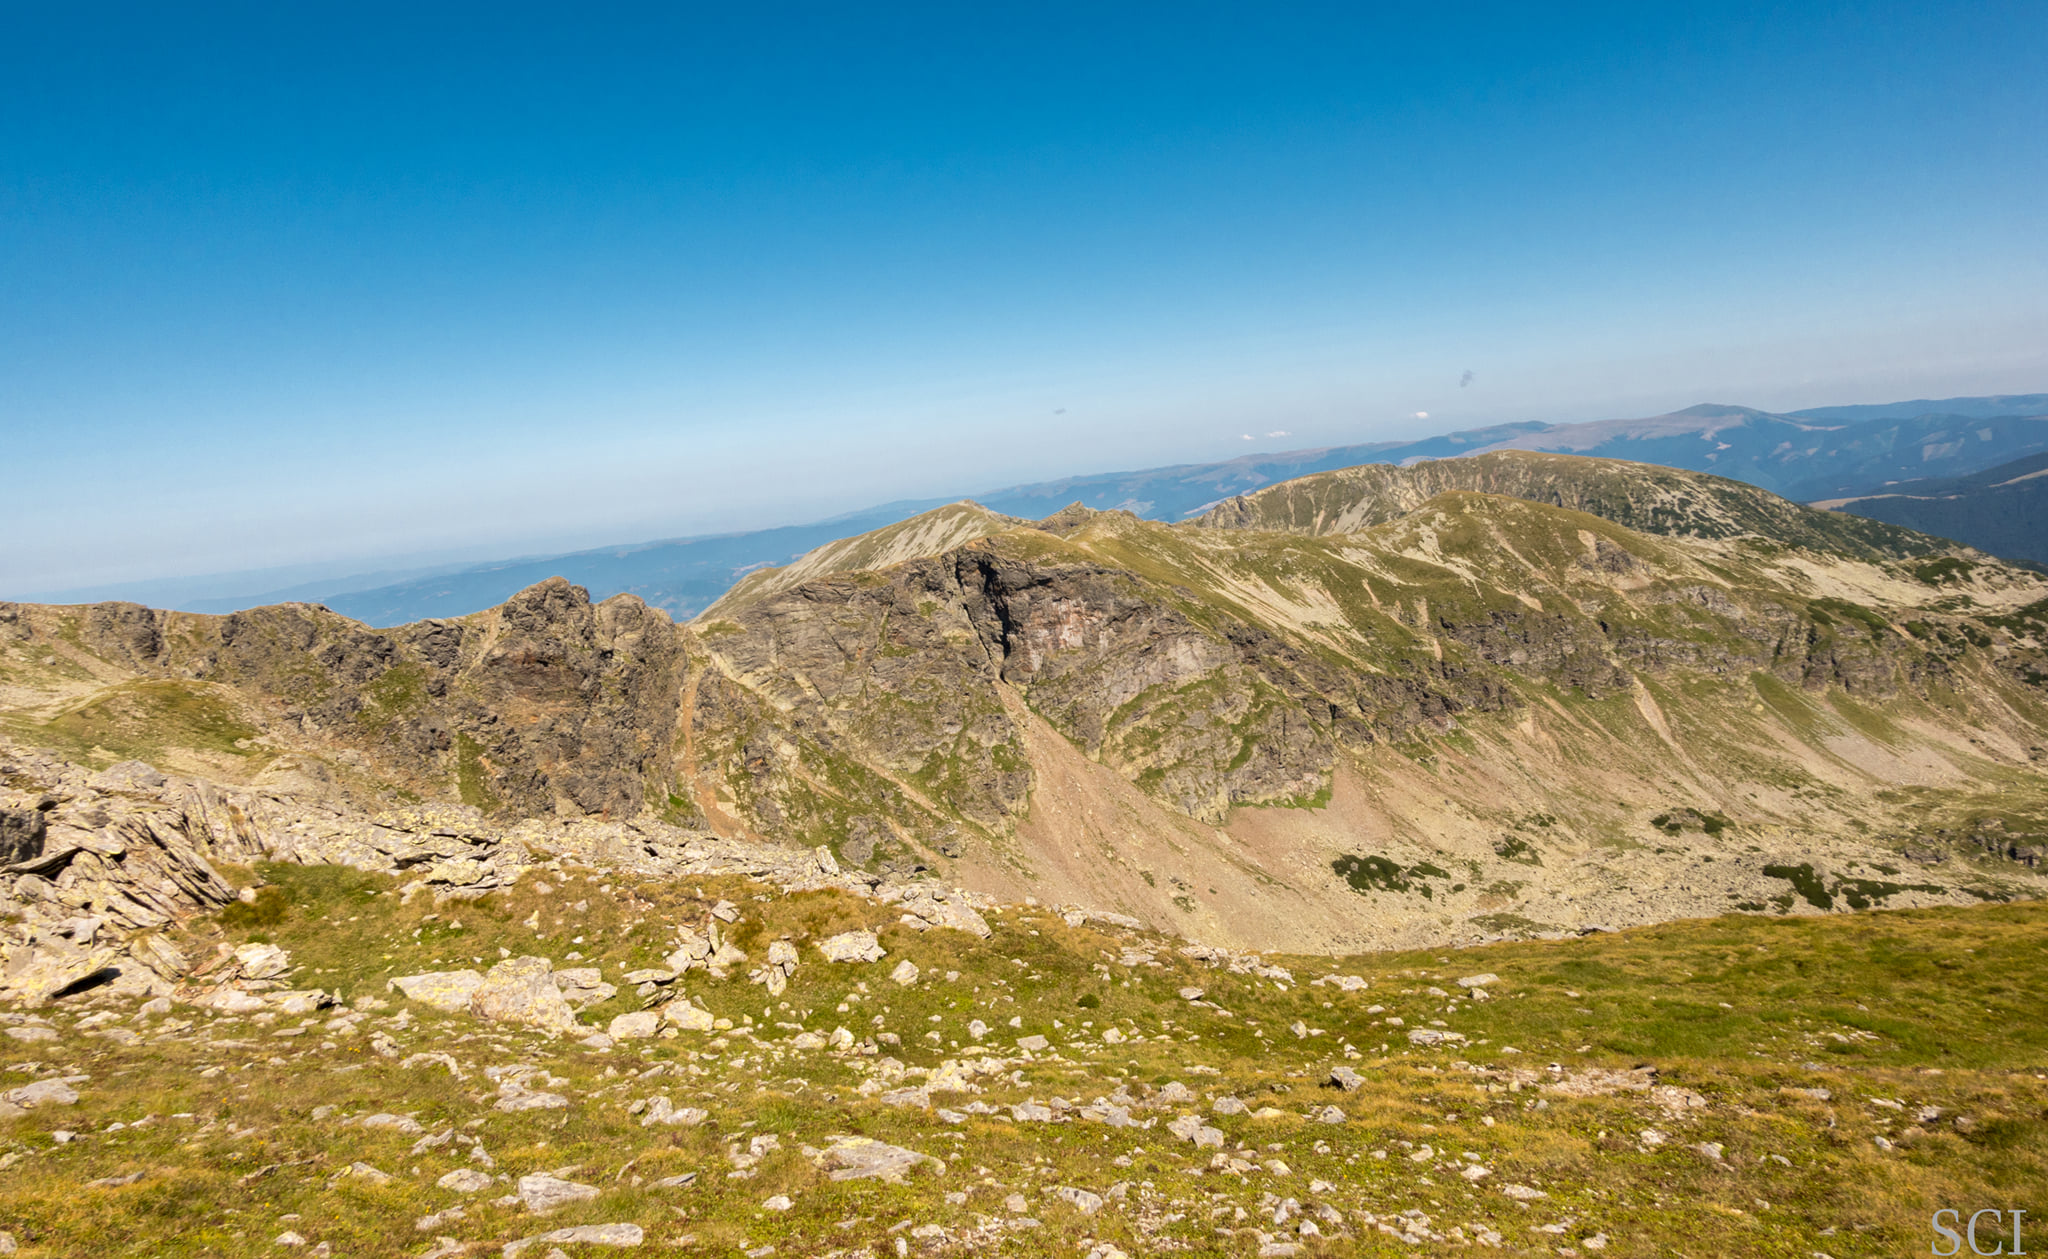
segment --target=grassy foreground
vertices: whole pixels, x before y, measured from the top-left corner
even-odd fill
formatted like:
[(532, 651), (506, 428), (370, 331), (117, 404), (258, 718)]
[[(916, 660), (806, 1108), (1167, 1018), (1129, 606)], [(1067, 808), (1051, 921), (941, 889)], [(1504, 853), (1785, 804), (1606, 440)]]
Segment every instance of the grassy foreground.
[[(273, 890), (193, 929), (187, 948), (266, 940), (291, 951), (293, 987), (338, 991), (348, 1009), (232, 1017), (181, 1005), (156, 1015), (90, 994), (11, 1020), (2, 1092), (40, 1079), (71, 1078), (79, 1100), (0, 1122), (0, 1223), (26, 1255), (498, 1255), (506, 1243), (579, 1224), (634, 1223), (645, 1232), (639, 1252), (543, 1241), (524, 1254), (939, 1255), (1374, 1254), (1471, 1248), (1530, 1254), (1831, 1256), (1928, 1254), (1934, 1210), (2021, 1209), (2048, 1224), (2048, 905), (1694, 921), (1567, 941), (1341, 959), (1264, 958), (1292, 975), (1240, 973), (1181, 955), (1179, 942), (1018, 906), (990, 914), (992, 938), (899, 926), (891, 909), (839, 893), (776, 894), (738, 878), (687, 886), (615, 886), (613, 873), (569, 867), (472, 903), (400, 902), (395, 881), (334, 867), (231, 872)], [(495, 963), (503, 952), (621, 973), (660, 966), (678, 922), (698, 927), (722, 898), (740, 907), (730, 937), (758, 963), (772, 940), (789, 939), (802, 958), (784, 993), (694, 970), (678, 984), (732, 1027), (600, 1048), (412, 1004), (384, 988), (388, 976)], [(934, 1156), (901, 1183), (832, 1179), (806, 1154), (850, 1133)], [(541, 1171), (597, 1190), (542, 1217), (511, 1197), (519, 1177)], [(520, 1066), (568, 1106), (506, 1113), (488, 1069)], [(878, 929), (885, 959), (829, 964), (814, 943), (855, 926)], [(642, 1124), (654, 1096), (709, 1112), (700, 1125)], [(644, 1001), (626, 985), (582, 1017), (595, 1030)], [(1221, 1133), (1200, 1147), (1167, 1129), (1187, 1113)], [(436, 1182), (465, 1167), (494, 1179), (466, 1195)], [(932, 1109), (881, 1097), (926, 1083)], [(815, 1044), (841, 1027), (874, 1052)], [(1338, 1065), (1364, 1077), (1355, 1091), (1323, 1084)], [(1410, 1043), (1416, 1030), (1464, 1036), (1432, 1047)], [(909, 985), (890, 978), (906, 958), (921, 970)], [(1455, 981), (1487, 972), (1483, 999)], [(1365, 989), (1312, 980), (1359, 976)]]

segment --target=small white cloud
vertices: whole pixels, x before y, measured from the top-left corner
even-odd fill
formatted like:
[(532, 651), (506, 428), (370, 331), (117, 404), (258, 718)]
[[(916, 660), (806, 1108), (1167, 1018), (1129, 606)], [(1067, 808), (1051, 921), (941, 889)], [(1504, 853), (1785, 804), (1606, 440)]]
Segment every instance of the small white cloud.
[(1415, 413), (1415, 418), (1425, 420), (1429, 418), (1429, 413), (1426, 411), (1419, 411)]
[(1291, 435), (1288, 430), (1276, 430), (1266, 433), (1267, 438), (1283, 438)]
[(1248, 441), (1254, 440), (1253, 436), (1247, 433), (1241, 435), (1241, 440)]

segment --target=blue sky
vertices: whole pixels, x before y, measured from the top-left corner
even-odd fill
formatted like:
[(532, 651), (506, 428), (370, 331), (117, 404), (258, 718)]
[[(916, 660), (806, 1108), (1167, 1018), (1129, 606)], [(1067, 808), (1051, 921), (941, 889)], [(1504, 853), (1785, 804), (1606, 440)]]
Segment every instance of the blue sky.
[(6, 6), (0, 9), (0, 432), (13, 474), (0, 511), (0, 595), (221, 569), (563, 547), (807, 519), (886, 499), (950, 494), (1070, 473), (1410, 435), (1505, 420), (1651, 414), (1710, 399), (1770, 407), (2048, 389), (2048, 9), (1996, 2), (1963, 5), (695, 6)]

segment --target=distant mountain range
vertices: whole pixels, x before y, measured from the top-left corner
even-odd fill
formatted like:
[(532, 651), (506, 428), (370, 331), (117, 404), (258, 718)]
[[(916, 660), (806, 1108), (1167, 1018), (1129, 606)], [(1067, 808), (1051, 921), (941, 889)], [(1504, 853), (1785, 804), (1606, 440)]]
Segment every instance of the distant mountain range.
[[(1383, 442), (1245, 456), (1228, 461), (1116, 472), (1021, 485), (975, 495), (981, 506), (1005, 515), (1037, 520), (1071, 503), (1170, 522), (1198, 515), (1224, 500), (1285, 480), (1362, 464), (1396, 464), (1515, 449), (1601, 456), (1707, 472), (1750, 483), (1797, 501), (1841, 500), (1841, 510), (1904, 524), (1902, 500), (1870, 497), (1911, 479), (1967, 477), (2023, 456), (2048, 452), (2048, 393), (1816, 408), (1782, 415), (1734, 405), (1705, 404), (1663, 416), (1560, 424), (1512, 423), (1401, 442)], [(696, 615), (751, 571), (784, 564), (824, 544), (886, 527), (952, 500), (932, 499), (887, 504), (818, 522), (731, 534), (673, 539), (499, 561), (405, 575), (402, 580), (335, 579), (251, 591), (245, 595), (166, 598), (168, 582), (129, 594), (181, 610), (216, 613), (286, 601), (319, 603), (375, 627), (460, 615), (491, 607), (547, 576), (562, 574), (597, 598), (630, 592), (681, 620)], [(2001, 526), (1983, 533), (1991, 517), (1964, 512), (1942, 517), (1945, 528), (1915, 525), (1998, 554), (2033, 560), (2042, 547)], [(61, 593), (37, 596), (46, 602), (79, 601)], [(124, 597), (104, 588), (89, 598)]]
[(1974, 547), (2010, 559), (2048, 565), (2048, 451), (2027, 456), (1967, 476), (1903, 481), (1882, 494), (1824, 501), (1816, 505), (1898, 525), (1933, 536), (1966, 541)]

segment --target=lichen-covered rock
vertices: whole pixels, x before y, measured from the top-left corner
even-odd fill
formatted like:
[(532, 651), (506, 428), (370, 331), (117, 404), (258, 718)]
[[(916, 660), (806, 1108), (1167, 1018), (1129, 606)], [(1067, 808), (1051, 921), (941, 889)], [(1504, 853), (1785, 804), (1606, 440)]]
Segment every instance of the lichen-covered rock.
[(607, 1030), (609, 1035), (615, 1040), (647, 1039), (656, 1035), (660, 1028), (661, 1016), (652, 1010), (627, 1013), (614, 1017)]
[(848, 1136), (838, 1138), (832, 1145), (817, 1153), (815, 1162), (835, 1181), (863, 1179), (879, 1179), (898, 1184), (920, 1166), (929, 1166), (943, 1175), (944, 1163), (934, 1157), (867, 1137)]
[(589, 1201), (599, 1196), (600, 1190), (595, 1186), (571, 1181), (547, 1174), (532, 1174), (520, 1177), (516, 1183), (516, 1193), (527, 1209), (536, 1213), (545, 1213), (576, 1202)]
[(574, 1012), (553, 981), (551, 962), (546, 958), (527, 956), (501, 961), (488, 971), (470, 999), (469, 1008), (474, 1015), (494, 1021), (517, 1024), (557, 1033), (573, 1030), (578, 1026)]
[(150, 790), (162, 787), (166, 781), (165, 774), (142, 761), (129, 760), (115, 764), (97, 774), (90, 780), (92, 786), (99, 790), (117, 792)]
[(459, 1013), (469, 1010), (477, 992), (484, 983), (484, 975), (474, 970), (466, 969), (450, 972), (436, 972), (396, 977), (387, 982), (387, 989), (399, 991), (407, 998), (449, 1013)]
[(617, 987), (603, 980), (601, 969), (593, 966), (553, 971), (553, 980), (567, 1002), (577, 1010), (608, 1000), (617, 993)]
[(660, 1012), (663, 1021), (681, 1030), (688, 1031), (709, 1032), (715, 1030), (715, 1019), (711, 1013), (691, 1003), (688, 998), (677, 998), (662, 1006)]
[(249, 944), (236, 949), (234, 954), (243, 978), (256, 980), (273, 979), (284, 974), (291, 967), (288, 951), (274, 945), (264, 944)]
[(554, 1230), (507, 1243), (501, 1250), (502, 1259), (514, 1259), (531, 1246), (560, 1244), (575, 1245), (599, 1245), (621, 1247), (639, 1247), (644, 1239), (644, 1232), (639, 1225), (627, 1223), (584, 1225)]
[(47, 831), (46, 817), (41, 809), (0, 809), (0, 865), (10, 865), (35, 858), (42, 854)]
[(828, 962), (871, 962), (880, 960), (885, 954), (873, 932), (865, 930), (854, 930), (831, 936), (819, 943), (818, 948)]

